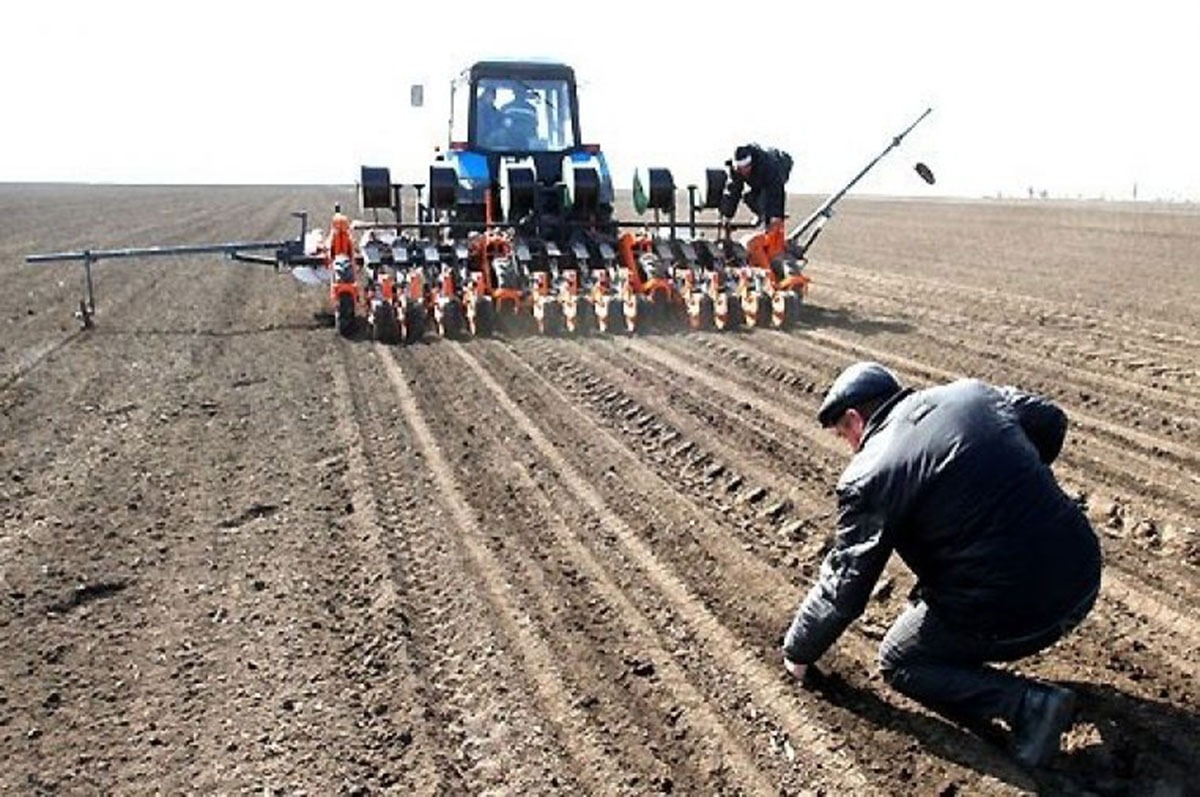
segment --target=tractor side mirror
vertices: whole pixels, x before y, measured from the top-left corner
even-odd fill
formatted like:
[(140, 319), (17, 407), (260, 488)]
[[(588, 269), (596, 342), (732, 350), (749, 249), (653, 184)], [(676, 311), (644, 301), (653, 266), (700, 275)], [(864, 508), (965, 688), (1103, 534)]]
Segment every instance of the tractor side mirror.
[(422, 84), (413, 84), (410, 88), (410, 103), (411, 107), (418, 108), (423, 107), (423, 98), (424, 92)]

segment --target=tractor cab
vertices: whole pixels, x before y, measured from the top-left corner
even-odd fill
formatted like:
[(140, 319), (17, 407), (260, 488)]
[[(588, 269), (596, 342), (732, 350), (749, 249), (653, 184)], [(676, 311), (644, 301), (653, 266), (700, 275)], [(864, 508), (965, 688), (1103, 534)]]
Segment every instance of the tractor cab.
[(505, 154), (562, 153), (574, 149), (579, 143), (576, 92), (573, 70), (562, 64), (527, 62), (479, 62), (464, 72), (452, 85), (452, 107), (451, 140), (467, 150)]

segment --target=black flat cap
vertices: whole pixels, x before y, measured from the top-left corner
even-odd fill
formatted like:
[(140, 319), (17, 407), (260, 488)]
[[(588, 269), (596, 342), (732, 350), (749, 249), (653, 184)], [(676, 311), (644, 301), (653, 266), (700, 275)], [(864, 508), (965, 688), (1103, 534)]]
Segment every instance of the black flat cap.
[(829, 389), (816, 416), (823, 427), (833, 426), (846, 410), (872, 400), (890, 397), (901, 390), (901, 385), (891, 371), (876, 362), (866, 361), (856, 363), (846, 368), (835, 380)]

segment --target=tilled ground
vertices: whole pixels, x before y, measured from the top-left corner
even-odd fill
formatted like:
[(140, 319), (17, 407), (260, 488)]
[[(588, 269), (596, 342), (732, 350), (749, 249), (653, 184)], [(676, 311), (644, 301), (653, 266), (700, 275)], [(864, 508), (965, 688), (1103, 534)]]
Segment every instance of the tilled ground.
[[(289, 210), (322, 212), (349, 194), (333, 188), (112, 188), (0, 186), (0, 271), (10, 289), (0, 303), (0, 453), (0, 793), (513, 793), (518, 794), (1015, 793), (1200, 794), (1197, 770), (1200, 576), (1200, 312), (1200, 214), (1193, 208), (850, 200), (818, 246), (805, 322), (792, 332), (662, 334), (638, 338), (439, 340), (402, 348), (339, 339), (315, 317), (325, 298), (266, 268), (227, 265), (214, 256), (102, 263), (96, 270), (97, 329), (77, 333), (78, 267), (21, 267), (30, 251), (289, 236)], [(1073, 425), (1056, 470), (1066, 490), (1085, 503), (1107, 553), (1104, 592), (1092, 616), (1073, 636), (1018, 669), (1075, 686), (1081, 704), (1064, 752), (1041, 772), (1023, 772), (996, 749), (891, 692), (874, 671), (875, 648), (912, 583), (894, 561), (868, 610), (825, 659), (814, 691), (799, 690), (781, 670), (777, 642), (814, 574), (831, 531), (832, 488), (848, 455), (812, 418), (826, 383), (853, 359), (878, 358), (916, 386), (969, 374), (1046, 393), (1067, 408)]]

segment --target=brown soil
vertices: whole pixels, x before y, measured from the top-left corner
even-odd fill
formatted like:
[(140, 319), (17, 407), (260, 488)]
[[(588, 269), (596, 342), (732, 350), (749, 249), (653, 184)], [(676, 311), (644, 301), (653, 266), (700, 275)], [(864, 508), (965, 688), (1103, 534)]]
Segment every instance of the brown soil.
[[(392, 347), (341, 339), (314, 317), (325, 297), (266, 267), (232, 265), (213, 255), (103, 262), (96, 268), (97, 328), (80, 333), (70, 315), (79, 297), (79, 266), (22, 266), (32, 251), (289, 236), (293, 208), (322, 213), (351, 194), (336, 188), (136, 188), (0, 186), (0, 325), (0, 793), (688, 794), (1197, 794), (1200, 518), (1200, 212), (1191, 207), (848, 200), (815, 249), (805, 321), (797, 330), (576, 340), (528, 338)], [(1040, 772), (1023, 772), (995, 748), (891, 692), (874, 671), (875, 646), (901, 604), (911, 577), (894, 561), (876, 600), (821, 664), (825, 676), (812, 692), (795, 687), (779, 665), (778, 640), (814, 573), (830, 530), (831, 491), (847, 455), (812, 419), (824, 386), (846, 363), (874, 357), (918, 386), (967, 374), (1042, 392), (1062, 403), (1073, 425), (1056, 473), (1085, 504), (1107, 552), (1105, 587), (1095, 612), (1073, 636), (1018, 669), (1077, 687), (1081, 704), (1064, 752)]]

